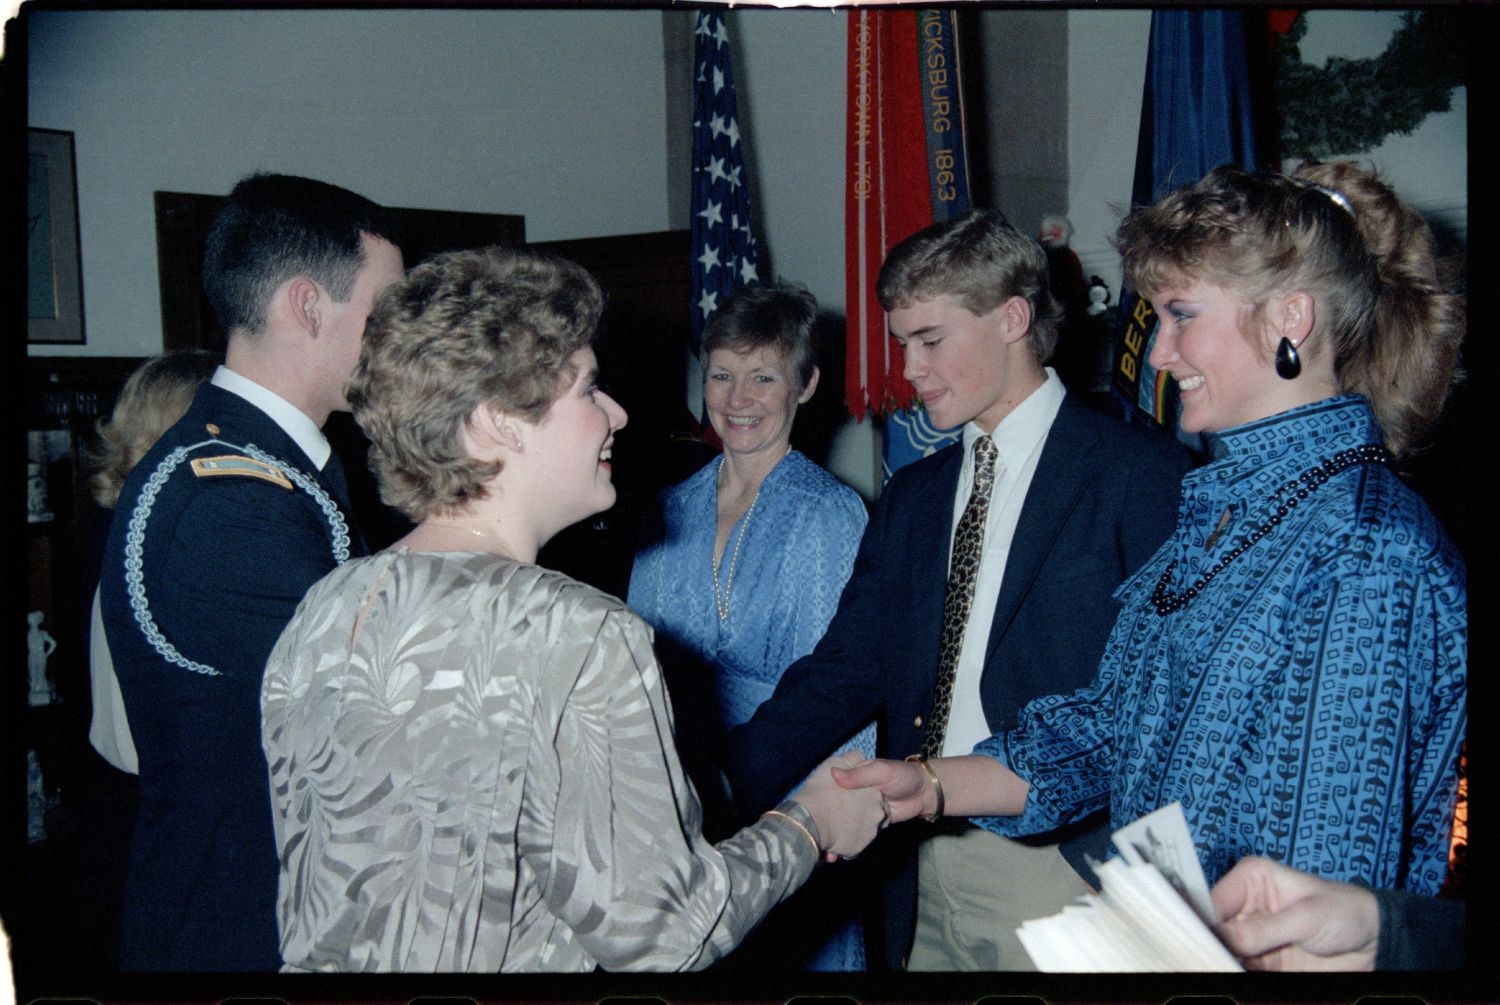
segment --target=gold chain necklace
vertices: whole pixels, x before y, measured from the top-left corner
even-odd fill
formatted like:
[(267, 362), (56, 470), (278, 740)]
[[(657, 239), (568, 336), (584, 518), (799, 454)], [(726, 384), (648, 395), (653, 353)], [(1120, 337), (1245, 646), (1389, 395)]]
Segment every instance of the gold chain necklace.
[(457, 524), (435, 521), (427, 521), (425, 525), (433, 527), (446, 527), (467, 532), (481, 538), (488, 539), (489, 535), (485, 534), (482, 530)]
[(490, 551), (504, 558), (515, 560), (509, 551), (509, 544), (498, 537), (487, 533), (481, 529), (450, 522), (434, 520), (423, 521), (422, 526), (431, 527), (444, 527), (467, 532), (486, 541), (495, 541), (507, 550), (482, 549)]

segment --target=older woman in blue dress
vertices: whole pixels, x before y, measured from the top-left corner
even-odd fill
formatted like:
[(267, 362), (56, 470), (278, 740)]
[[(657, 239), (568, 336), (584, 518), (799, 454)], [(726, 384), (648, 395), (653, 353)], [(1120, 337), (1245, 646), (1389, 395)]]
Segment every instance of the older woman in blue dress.
[(1128, 217), (1118, 234), (1127, 278), (1148, 297), (1162, 319), (1150, 361), (1178, 382), (1184, 431), (1209, 433), (1211, 461), (1184, 479), (1176, 533), (1116, 595), (1123, 605), (1095, 681), (1083, 690), (1031, 702), (1015, 727), (977, 745), (974, 755), (922, 763), (878, 762), (842, 775), (844, 784), (878, 784), (898, 820), (947, 812), (1009, 835), (1047, 829), (1107, 805), (1117, 827), (1175, 800), (1181, 802), (1210, 884), (1245, 857), (1259, 855), (1329, 880), (1431, 895), (1443, 884), (1466, 718), (1466, 597), (1464, 563), (1430, 511), (1393, 470), (1438, 416), (1453, 380), (1464, 324), (1462, 299), (1443, 281), (1427, 224), (1373, 175), (1350, 164), (1318, 164), (1288, 176), (1219, 168), (1198, 183)]
[[(725, 300), (706, 328), (701, 352), (705, 407), (724, 452), (696, 474), (662, 494), (658, 513), (646, 524), (631, 576), (628, 603), (652, 626), (669, 679), (685, 757), (707, 753), (721, 732), (745, 721), (772, 692), (785, 668), (812, 649), (827, 627), (852, 566), (868, 513), (857, 495), (789, 445), (797, 409), (814, 395), (819, 376), (814, 350), (816, 302), (806, 290), (780, 285), (742, 287)], [(857, 925), (846, 927), (824, 945), (834, 914), (847, 922), (854, 910), (829, 888), (837, 879), (804, 891), (762, 930), (780, 934), (773, 957), (757, 959), (757, 965), (838, 970), (863, 969), (862, 939)], [(872, 726), (848, 744), (874, 756)]]

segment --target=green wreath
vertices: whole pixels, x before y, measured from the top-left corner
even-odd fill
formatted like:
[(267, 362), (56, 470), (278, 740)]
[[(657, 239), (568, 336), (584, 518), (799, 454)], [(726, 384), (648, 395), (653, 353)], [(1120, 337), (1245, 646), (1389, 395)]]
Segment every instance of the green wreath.
[(1380, 145), (1391, 134), (1409, 135), (1430, 113), (1449, 111), (1452, 91), (1464, 83), (1464, 36), (1462, 12), (1451, 10), (1405, 11), (1401, 24), (1380, 56), (1368, 59), (1329, 58), (1322, 68), (1303, 63), (1298, 44), (1306, 32), (1306, 17), (1298, 17), (1288, 34), (1277, 39), (1274, 93), (1279, 123), (1279, 139), (1283, 156), (1325, 159), (1331, 156), (1364, 153)]

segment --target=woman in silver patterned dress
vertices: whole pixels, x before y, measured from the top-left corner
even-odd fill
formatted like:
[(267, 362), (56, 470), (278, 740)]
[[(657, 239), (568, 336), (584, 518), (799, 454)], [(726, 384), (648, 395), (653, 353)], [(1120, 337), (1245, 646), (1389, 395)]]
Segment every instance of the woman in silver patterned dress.
[[(530, 249), (495, 249), (439, 255), (386, 292), (373, 313), (347, 397), (368, 437), (383, 499), (415, 519), (417, 528), (385, 553), (347, 563), (312, 588), (271, 655), (263, 691), (263, 727), (281, 866), (279, 918), (286, 969), (321, 971), (560, 971), (699, 969), (729, 951), (768, 910), (807, 879), (819, 859), (853, 855), (872, 839), (886, 816), (879, 795), (838, 790), (826, 767), (777, 810), (715, 846), (702, 838), (700, 805), (673, 751), (671, 713), (647, 628), (621, 601), (534, 564), (538, 550), (555, 532), (614, 503), (610, 455), (625, 412), (599, 388), (592, 339), (603, 301), (596, 281), (575, 264)], [(851, 751), (829, 763), (856, 764)]]

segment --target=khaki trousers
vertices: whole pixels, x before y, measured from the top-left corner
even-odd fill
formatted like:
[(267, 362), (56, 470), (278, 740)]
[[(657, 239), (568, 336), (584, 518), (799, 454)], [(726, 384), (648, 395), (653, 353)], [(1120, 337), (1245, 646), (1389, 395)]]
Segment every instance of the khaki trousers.
[(955, 833), (939, 833), (922, 842), (918, 849), (917, 920), (913, 946), (906, 965), (909, 971), (1036, 971), (1035, 966), (1014, 933), (1021, 922), (1055, 914), (1088, 890), (1083, 880), (1053, 845), (1033, 846), (1016, 842), (977, 827), (967, 827)]

